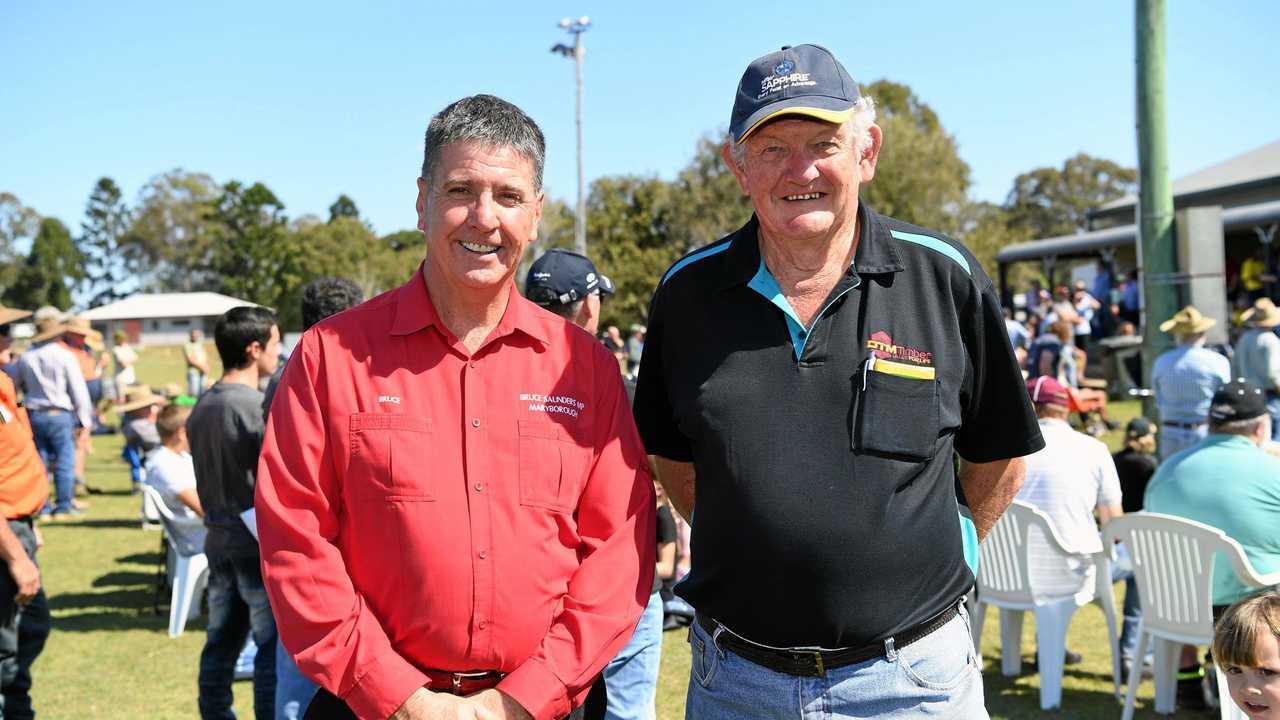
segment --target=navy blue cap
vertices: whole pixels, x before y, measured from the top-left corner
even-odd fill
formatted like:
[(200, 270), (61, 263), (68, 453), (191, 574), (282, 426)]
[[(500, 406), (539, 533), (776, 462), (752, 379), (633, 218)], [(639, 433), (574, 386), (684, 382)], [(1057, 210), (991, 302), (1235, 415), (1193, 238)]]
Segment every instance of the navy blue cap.
[(1265, 394), (1259, 387), (1241, 378), (1239, 378), (1221, 386), (1215, 393), (1211, 401), (1209, 417), (1213, 422), (1222, 423), (1256, 418), (1268, 413)]
[(595, 291), (602, 295), (614, 294), (615, 290), (613, 282), (608, 278), (598, 273), (593, 263), (585, 255), (561, 249), (550, 249), (535, 261), (530, 268), (525, 282), (525, 294), (528, 299), (544, 308), (570, 304), (583, 299)]
[(804, 44), (795, 46), (785, 46), (779, 51), (761, 57), (751, 62), (740, 80), (730, 122), (730, 131), (736, 143), (742, 143), (759, 125), (780, 115), (801, 115), (832, 123), (842, 123), (851, 115), (859, 96), (858, 87), (844, 68), (827, 49), (816, 45)]

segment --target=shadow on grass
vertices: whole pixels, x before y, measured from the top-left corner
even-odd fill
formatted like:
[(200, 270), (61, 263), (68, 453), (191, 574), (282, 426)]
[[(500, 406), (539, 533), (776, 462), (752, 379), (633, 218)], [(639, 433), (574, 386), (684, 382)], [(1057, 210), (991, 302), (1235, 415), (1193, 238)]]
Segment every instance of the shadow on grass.
[(48, 524), (41, 526), (47, 528), (51, 526), (58, 527), (95, 528), (140, 528), (140, 520), (120, 519), (80, 519), (78, 520), (67, 520)]
[(108, 572), (92, 581), (92, 587), (107, 587), (122, 586), (126, 587), (147, 586), (153, 585), (155, 580), (155, 573), (150, 573), (131, 571)]
[(161, 558), (160, 551), (145, 553), (134, 553), (116, 558), (116, 562), (121, 563), (126, 563), (148, 565), (154, 566), (160, 562)]
[(112, 608), (121, 611), (136, 611), (144, 607), (149, 607), (152, 591), (152, 586), (141, 585), (124, 589), (110, 590), (101, 592), (63, 593), (48, 598), (51, 612), (85, 609)]

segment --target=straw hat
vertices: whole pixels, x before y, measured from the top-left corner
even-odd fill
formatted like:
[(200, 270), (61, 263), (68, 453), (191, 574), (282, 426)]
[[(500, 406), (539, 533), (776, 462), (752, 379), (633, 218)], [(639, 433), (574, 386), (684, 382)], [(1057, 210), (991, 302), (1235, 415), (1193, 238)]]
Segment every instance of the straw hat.
[(167, 402), (166, 398), (160, 395), (154, 394), (149, 385), (135, 385), (127, 388), (125, 392), (125, 401), (115, 406), (115, 410), (119, 413), (125, 413), (148, 406)]
[(64, 328), (64, 333), (74, 333), (84, 336), (87, 344), (92, 348), (99, 351), (103, 349), (102, 340), (102, 333), (92, 328), (89, 321), (82, 316), (73, 316), (66, 321)]
[(29, 311), (21, 310), (10, 308), (0, 305), (0, 325), (5, 325), (18, 320), (28, 317), (33, 314)]
[(65, 330), (65, 326), (59, 317), (41, 317), (37, 316), (35, 323), (37, 332), (30, 340), (31, 343), (40, 343), (61, 336)]
[(1242, 313), (1241, 322), (1262, 328), (1269, 328), (1280, 325), (1280, 310), (1271, 299), (1265, 297), (1257, 300), (1252, 307)]
[(1173, 317), (1159, 325), (1159, 329), (1163, 332), (1179, 335), (1192, 335), (1201, 333), (1218, 323), (1215, 319), (1205, 317), (1194, 306), (1188, 305), (1176, 313)]

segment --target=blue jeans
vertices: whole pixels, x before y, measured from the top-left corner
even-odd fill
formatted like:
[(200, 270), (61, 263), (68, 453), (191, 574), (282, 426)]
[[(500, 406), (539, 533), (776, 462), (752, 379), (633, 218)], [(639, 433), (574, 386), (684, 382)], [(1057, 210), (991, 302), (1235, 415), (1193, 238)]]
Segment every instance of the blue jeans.
[(317, 690), (317, 685), (299, 670), (296, 663), (282, 643), (277, 643), (275, 716), (276, 720), (301, 720)]
[(275, 709), (276, 675), (275, 671), (277, 635), (276, 628), (261, 574), (258, 557), (209, 555), (208, 601), (209, 615), (206, 643), (200, 657), (198, 680), (198, 702), (201, 718), (205, 720), (234, 720), (232, 685), (236, 662), (250, 632), (258, 649), (254, 665), (254, 707), (256, 720), (272, 720)]
[[(73, 497), (75, 481), (75, 458), (76, 454), (74, 433), (75, 419), (71, 413), (63, 411), (54, 413), (34, 411), (29, 413), (35, 444), (55, 489), (54, 514), (61, 514), (73, 511)], [(56, 466), (50, 471), (51, 464)]]
[(607, 690), (607, 701), (606, 720), (654, 720), (656, 713), (655, 698), (662, 644), (663, 606), (660, 594), (655, 592), (651, 596), (630, 640), (620, 653), (602, 671)]
[(686, 708), (686, 720), (828, 720), (862, 718), (901, 720), (931, 717), (983, 720), (989, 717), (985, 709), (982, 678), (970, 632), (968, 614), (962, 609), (959, 615), (934, 632), (904, 648), (893, 649), (880, 658), (827, 671), (825, 677), (797, 677), (769, 670), (718, 646), (696, 621), (691, 627), (692, 665)]
[(205, 376), (203, 372), (193, 367), (188, 367), (186, 376), (187, 380), (187, 393), (190, 397), (198, 399), (203, 391)]

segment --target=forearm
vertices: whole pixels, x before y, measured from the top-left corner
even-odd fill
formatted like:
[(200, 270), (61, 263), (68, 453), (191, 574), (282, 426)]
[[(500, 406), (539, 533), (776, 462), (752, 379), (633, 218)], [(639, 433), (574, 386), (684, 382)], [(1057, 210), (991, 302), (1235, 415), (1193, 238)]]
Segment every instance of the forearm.
[(996, 522), (1016, 496), (1022, 484), (1025, 474), (1025, 467), (1021, 457), (985, 463), (962, 462), (960, 473), (960, 482), (980, 541), (984, 539)]
[(8, 521), (0, 520), (0, 560), (7, 566), (16, 559), (27, 559), (27, 554), (20, 541), (9, 526)]
[(694, 487), (696, 475), (694, 465), (690, 463), (674, 461), (656, 455), (650, 456), (658, 473), (658, 479), (673, 507), (687, 521), (692, 518), (694, 507)]

